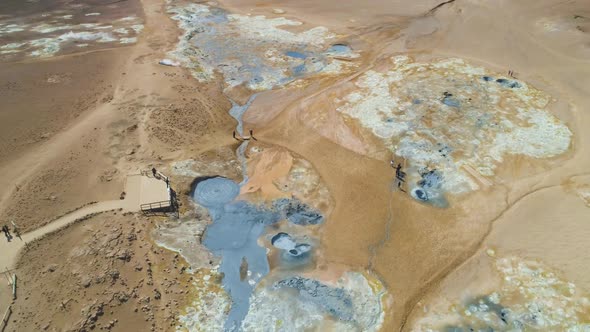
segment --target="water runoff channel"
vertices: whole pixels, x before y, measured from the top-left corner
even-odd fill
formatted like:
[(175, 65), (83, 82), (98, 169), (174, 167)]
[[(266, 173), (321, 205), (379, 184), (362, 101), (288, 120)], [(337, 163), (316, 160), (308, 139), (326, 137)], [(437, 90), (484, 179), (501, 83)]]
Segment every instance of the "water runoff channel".
[[(258, 245), (258, 240), (265, 232), (267, 226), (283, 220), (301, 226), (316, 225), (323, 222), (323, 216), (313, 208), (295, 198), (283, 198), (275, 200), (266, 205), (258, 205), (241, 200), (236, 200), (240, 192), (240, 188), (248, 182), (247, 163), (245, 155), (250, 140), (244, 140), (237, 149), (236, 154), (242, 168), (242, 180), (239, 184), (230, 179), (219, 177), (208, 178), (197, 183), (192, 198), (208, 210), (213, 222), (208, 226), (202, 243), (215, 255), (221, 258), (219, 272), (223, 274), (222, 284), (224, 289), (230, 297), (232, 303), (224, 327), (224, 331), (239, 331), (243, 320), (248, 313), (250, 297), (258, 284), (270, 271), (267, 255), (267, 248)], [(314, 299), (330, 312), (338, 312), (340, 317), (348, 317), (351, 306), (350, 301), (314, 280), (300, 279), (301, 282), (281, 281), (280, 287), (288, 287), (315, 294)], [(347, 46), (335, 45), (324, 54), (317, 54), (309, 64), (308, 70), (306, 61), (307, 55), (303, 53), (288, 52), (287, 56), (301, 63), (291, 69), (293, 76), (283, 77), (278, 81), (279, 87), (308, 74), (316, 73), (326, 66), (326, 56), (330, 54), (351, 53), (351, 49)], [(310, 259), (313, 249), (309, 243), (298, 242), (287, 233), (279, 233), (274, 236), (271, 243), (280, 253), (286, 264), (305, 265)], [(241, 105), (228, 97), (232, 105), (229, 114), (237, 121), (236, 132), (243, 138), (244, 132), (242, 117), (259, 94), (252, 94), (245, 104)], [(338, 296), (324, 296), (317, 291), (318, 287)], [(262, 69), (254, 66), (249, 71), (257, 75)]]
[[(243, 140), (237, 149), (236, 154), (242, 168), (242, 180), (239, 184), (229, 179), (222, 177), (213, 177), (197, 184), (193, 198), (200, 204), (207, 208), (213, 220), (212, 224), (208, 226), (203, 243), (211, 251), (222, 258), (219, 269), (223, 276), (223, 284), (224, 288), (231, 298), (232, 303), (228, 318), (224, 327), (224, 331), (234, 331), (239, 329), (239, 325), (246, 315), (249, 307), (249, 298), (260, 278), (269, 273), (269, 267), (266, 261), (266, 250), (257, 244), (257, 239), (263, 233), (265, 224), (272, 220), (263, 213), (259, 213), (255, 207), (243, 201), (234, 202), (240, 191), (240, 187), (246, 184), (248, 180), (245, 152), (250, 140)], [(232, 105), (229, 114), (237, 121), (236, 132), (243, 137), (243, 115), (254, 101), (257, 95), (253, 94), (243, 106), (228, 97)], [(247, 269), (253, 273), (250, 280), (243, 280), (239, 270), (243, 263), (247, 263)]]
[[(232, 303), (224, 327), (224, 331), (238, 331), (249, 310), (249, 300), (256, 286), (270, 271), (267, 255), (267, 248), (258, 245), (258, 240), (264, 233), (267, 226), (285, 219), (291, 223), (303, 226), (320, 224), (323, 220), (323, 216), (312, 208), (296, 199), (286, 198), (274, 200), (270, 207), (235, 199), (239, 196), (240, 188), (248, 182), (245, 152), (248, 146), (248, 140), (244, 140), (238, 148), (236, 154), (242, 166), (243, 180), (239, 184), (229, 178), (215, 177), (198, 182), (192, 198), (208, 210), (213, 222), (207, 228), (203, 243), (212, 253), (221, 258), (219, 270), (223, 275), (222, 284)], [(288, 234), (281, 233), (272, 243), (277, 248), (283, 251), (289, 263), (304, 264), (309, 260), (311, 248), (309, 244), (289, 241)], [(232, 100), (232, 107), (229, 113), (239, 122), (235, 130), (243, 136), (242, 117), (257, 96), (253, 94), (245, 105), (240, 105)], [(246, 276), (242, 271), (247, 271)]]

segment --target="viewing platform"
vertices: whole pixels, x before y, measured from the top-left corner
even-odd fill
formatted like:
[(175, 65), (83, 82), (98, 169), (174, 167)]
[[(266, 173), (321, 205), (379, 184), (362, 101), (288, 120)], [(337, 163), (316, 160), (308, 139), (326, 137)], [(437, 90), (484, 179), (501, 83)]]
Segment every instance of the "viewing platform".
[(126, 188), (138, 188), (138, 195), (133, 195), (134, 201), (128, 203), (138, 207), (138, 209), (147, 214), (155, 213), (172, 212), (176, 211), (177, 206), (176, 201), (176, 194), (170, 186), (169, 180), (166, 176), (159, 172), (143, 171), (139, 174), (128, 175)]

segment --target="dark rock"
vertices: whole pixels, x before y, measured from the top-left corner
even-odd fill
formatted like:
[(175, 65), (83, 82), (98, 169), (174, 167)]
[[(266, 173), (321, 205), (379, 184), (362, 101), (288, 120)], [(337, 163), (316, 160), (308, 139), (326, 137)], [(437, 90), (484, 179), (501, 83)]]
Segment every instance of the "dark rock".
[(317, 304), (329, 314), (343, 321), (351, 321), (354, 319), (353, 314), (353, 309), (352, 300), (349, 294), (342, 288), (334, 288), (323, 284), (316, 280), (299, 277), (293, 277), (284, 280), (278, 281), (274, 286), (275, 289), (286, 287), (297, 289), (301, 297)]
[(516, 81), (505, 79), (497, 79), (496, 82), (500, 84), (502, 86), (506, 88), (520, 88), (521, 86), (521, 84)]
[(289, 199), (284, 198), (273, 201), (273, 207), (276, 211), (280, 213), (289, 221), (295, 224), (300, 225), (315, 225), (319, 224), (323, 222), (323, 216), (317, 211), (311, 207), (304, 203), (296, 199)]

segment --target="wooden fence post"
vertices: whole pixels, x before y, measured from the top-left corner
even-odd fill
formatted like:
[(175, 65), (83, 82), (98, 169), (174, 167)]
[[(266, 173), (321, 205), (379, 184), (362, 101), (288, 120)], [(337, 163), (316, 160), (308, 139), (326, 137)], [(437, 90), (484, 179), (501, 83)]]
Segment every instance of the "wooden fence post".
[(2, 321), (2, 325), (0, 328), (0, 332), (4, 332), (5, 329), (7, 325), (12, 311), (11, 310), (11, 306), (9, 306), (5, 312)]

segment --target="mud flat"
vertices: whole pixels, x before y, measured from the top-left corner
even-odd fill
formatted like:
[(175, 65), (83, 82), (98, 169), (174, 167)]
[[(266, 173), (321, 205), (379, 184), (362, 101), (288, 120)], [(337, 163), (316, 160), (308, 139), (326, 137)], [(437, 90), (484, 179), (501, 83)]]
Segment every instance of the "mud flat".
[[(524, 82), (474, 66), (456, 58), (418, 62), (407, 56), (395, 56), (390, 59), (392, 68), (383, 73), (373, 70), (362, 73), (350, 88), (340, 88), (346, 91), (342, 97), (337, 97), (330, 103), (335, 107), (334, 111), (363, 129), (360, 136), (366, 135), (368, 130), (373, 138), (380, 139), (393, 155), (393, 159), (402, 159), (407, 177), (407, 190), (414, 199), (441, 207), (448, 205), (443, 193), (463, 194), (494, 183), (495, 168), (508, 155), (521, 155), (538, 159), (555, 157), (568, 151), (572, 134), (569, 128), (546, 109), (551, 97), (529, 86)], [(346, 145), (346, 139), (319, 128), (327, 123), (313, 119), (319, 114), (314, 112), (304, 118), (326, 136), (340, 138), (340, 142)], [(365, 152), (375, 156), (380, 145)], [(377, 66), (390, 67), (385, 63)]]
[[(553, 7), (549, 10), (550, 3), (537, 4), (527, 3), (532, 6), (527, 9), (518, 34), (506, 42), (506, 46), (519, 45), (530, 54), (526, 58), (512, 51), (502, 55), (491, 52), (489, 47), (475, 48), (464, 45), (456, 39), (447, 38), (440, 48), (495, 63), (502, 59), (531, 79), (537, 87), (553, 94), (552, 112), (566, 123), (572, 133), (570, 150), (554, 168), (536, 167), (525, 160), (510, 158), (508, 167), (504, 166), (498, 169), (503, 179), (525, 169), (525, 178), (513, 182), (507, 196), (508, 206), (493, 222), (488, 236), (474, 256), (456, 269), (418, 305), (412, 313), (413, 320), (406, 326), (407, 330), (426, 330), (484, 328), (530, 330), (582, 330), (587, 328), (588, 320), (587, 306), (588, 278), (584, 276), (586, 263), (577, 253), (584, 247), (580, 238), (588, 234), (587, 220), (589, 213), (584, 197), (587, 184), (587, 135), (579, 126), (589, 121), (587, 112), (581, 110), (588, 107), (589, 99), (580, 93), (580, 85), (587, 81), (587, 63), (577, 61), (583, 51), (578, 45), (571, 44), (576, 40), (587, 40), (589, 35), (573, 32), (576, 16), (564, 13), (585, 12), (578, 4)], [(451, 20), (445, 33), (452, 35), (460, 29), (467, 29), (479, 34), (486, 27), (500, 27), (487, 18), (502, 13), (504, 9), (496, 8), (483, 14), (483, 9), (475, 6), (468, 22), (462, 24), (447, 16)], [(575, 70), (558, 73), (550, 68), (543, 68), (543, 64), (556, 63), (570, 64)], [(495, 33), (486, 33), (487, 46), (498, 42), (507, 31), (501, 28)], [(538, 38), (525, 37), (525, 30), (533, 34)], [(523, 7), (515, 6), (512, 11), (521, 11)]]
[[(331, 199), (321, 180), (307, 161), (280, 148), (256, 143), (248, 147), (247, 158), (249, 181), (244, 183), (241, 197), (239, 184), (227, 178), (213, 177), (197, 180), (194, 195), (195, 202), (207, 208), (211, 221), (203, 235), (203, 245), (220, 260), (219, 266), (194, 267), (193, 271), (200, 281), (196, 284), (200, 292), (208, 290), (207, 300), (195, 299), (181, 319), (181, 327), (192, 329), (202, 325), (207, 317), (224, 318), (224, 330), (258, 330), (261, 319), (268, 325), (290, 330), (336, 326), (349, 331), (359, 324), (370, 330), (377, 330), (382, 323), (387, 292), (374, 276), (351, 271), (335, 280), (330, 275), (316, 269), (321, 260), (322, 247), (318, 237), (324, 218), (321, 212), (305, 202), (329, 212)], [(275, 184), (264, 185), (260, 192), (257, 186), (265, 175), (271, 176)], [(175, 251), (179, 245), (164, 239), (160, 244)], [(209, 328), (221, 328), (218, 322), (207, 323)], [(214, 280), (221, 280), (222, 289), (215, 288)], [(191, 237), (184, 237), (187, 241), (192, 241)], [(292, 292), (300, 295), (293, 298)], [(287, 161), (286, 167), (280, 160)], [(268, 164), (272, 160), (280, 162)]]
[[(325, 206), (327, 200), (312, 202), (307, 191), (300, 197), (287, 195), (306, 188), (298, 188), (297, 183), (306, 182), (304, 174), (294, 175), (302, 169), (293, 167), (293, 157), (286, 151), (278, 147), (251, 146), (246, 139), (236, 151), (243, 175), (239, 186), (232, 180), (219, 177), (205, 178), (197, 183), (194, 192), (194, 201), (207, 208), (212, 220), (203, 237), (203, 244), (221, 260), (218, 272), (222, 274), (222, 285), (231, 302), (224, 330), (257, 329), (251, 322), (259, 320), (249, 315), (259, 315), (256, 310), (269, 310), (251, 306), (250, 302), (261, 289), (257, 286), (271, 272), (266, 252), (274, 247), (275, 266), (284, 269), (290, 266), (293, 270), (289, 275), (282, 272), (283, 281), (278, 280), (273, 286), (267, 285), (270, 295), (262, 294), (257, 303), (284, 289), (280, 285), (290, 285), (302, 294), (302, 301), (316, 309), (320, 316), (306, 317), (296, 325), (308, 328), (318, 324), (323, 316), (355, 326), (363, 313), (353, 314), (353, 304), (359, 301), (342, 288), (346, 281), (336, 285), (328, 285), (321, 281), (297, 276), (297, 270), (313, 269), (314, 246), (319, 242), (314, 236), (281, 232), (266, 233), (276, 227), (297, 230), (301, 227), (319, 227), (325, 218), (308, 205)], [(253, 92), (244, 104), (231, 100), (233, 106), (229, 112), (238, 122), (235, 133), (244, 137), (243, 115), (255, 100), (255, 92), (278, 88), (316, 76), (340, 75), (349, 71), (355, 65), (350, 61), (358, 57), (347, 45), (335, 43), (335, 36), (323, 27), (304, 28), (296, 33), (286, 29), (290, 26), (301, 26), (302, 22), (281, 18), (254, 17), (230, 13), (215, 6), (175, 3), (169, 5), (169, 12), (185, 32), (176, 49), (170, 56), (189, 69), (196, 78), (204, 82), (212, 80), (214, 67), (222, 74), (228, 94), (240, 86)], [(375, 297), (377, 309), (370, 309), (375, 316), (366, 328), (378, 328), (382, 321), (381, 298), (385, 292), (373, 293), (369, 287), (359, 291), (364, 296)], [(195, 326), (190, 319), (202, 319), (203, 305), (196, 302), (183, 321), (188, 325)], [(294, 319), (293, 314), (285, 310), (275, 323), (281, 325)], [(258, 239), (264, 236), (268, 237), (266, 244), (261, 246)], [(267, 177), (281, 181), (283, 188), (279, 186)], [(303, 167), (313, 169), (309, 163), (303, 160)], [(316, 177), (306, 181), (315, 181), (316, 188), (320, 179)], [(217, 304), (226, 301), (221, 293)], [(241, 200), (233, 200), (241, 193), (245, 196)], [(339, 294), (332, 298), (327, 295), (335, 292)], [(265, 198), (282, 197), (270, 201)], [(272, 160), (281, 162), (273, 165)], [(219, 309), (228, 307), (220, 304)], [(326, 189), (320, 195), (326, 196)]]
[[(433, 294), (420, 303), (413, 314), (414, 319), (411, 328), (417, 330), (428, 330), (454, 327), (463, 329), (476, 328), (535, 330), (584, 330), (589, 322), (588, 295), (588, 279), (585, 275), (586, 257), (572, 254), (585, 247), (584, 240), (588, 235), (589, 227), (579, 223), (579, 218), (588, 214), (588, 206), (584, 195), (589, 180), (587, 176), (574, 176), (563, 186), (559, 185), (542, 188), (521, 199), (495, 222), (495, 226), (480, 250), (447, 278)], [(560, 203), (555, 208), (545, 209), (540, 206), (549, 201)]]
[[(33, 229), (67, 207), (100, 196), (119, 196), (121, 174), (152, 166), (169, 175), (181, 199), (180, 217), (154, 217), (155, 228), (136, 225), (144, 218), (131, 215), (95, 219), (89, 235), (76, 226), (55, 235), (63, 247), (40, 241), (18, 268), (29, 275), (31, 307), (25, 298), (17, 300), (19, 328), (99, 327), (129, 329), (119, 317), (148, 319), (135, 324), (141, 328), (184, 331), (215, 330), (459, 331), (480, 330), (583, 330), (589, 327), (587, 254), (589, 188), (589, 115), (588, 11), (583, 2), (535, 1), (482, 3), (475, 1), (420, 2), (398, 1), (287, 3), (242, 1), (206, 2), (142, 0), (143, 14), (125, 12), (137, 2), (113, 3), (102, 8), (94, 3), (34, 3), (21, 11), (1, 10), (0, 37), (8, 78), (80, 56), (91, 58), (95, 50), (117, 46), (125, 61), (119, 75), (107, 76), (115, 62), (104, 66), (105, 91), (98, 89), (95, 102), (85, 94), (90, 113), (71, 123), (56, 123), (46, 141), (34, 139), (35, 156), (18, 149), (28, 145), (20, 141), (11, 143), (7, 156), (23, 154), (2, 169), (4, 190), (0, 204), (6, 218), (17, 218)], [(83, 70), (66, 71), (51, 73), (49, 66), (29, 80), (64, 86), (42, 92), (69, 101), (69, 89), (83, 80)], [(45, 307), (42, 299), (77, 296), (86, 301), (94, 290), (102, 305), (70, 303), (36, 316), (29, 308)], [(25, 104), (30, 91), (9, 83), (11, 102)], [(97, 275), (71, 288), (65, 276)], [(43, 271), (34, 268), (39, 260), (56, 262)], [(31, 121), (32, 132), (41, 130), (46, 120)], [(56, 285), (55, 294), (44, 289), (38, 280)], [(81, 321), (72, 321), (69, 312), (82, 312)], [(81, 264), (79, 258), (93, 257), (93, 266)], [(118, 222), (129, 222), (119, 236)], [(32, 14), (46, 10), (45, 21)], [(162, 274), (152, 260), (162, 261)]]
[[(425, 41), (445, 32), (449, 11), (458, 10), (453, 4), (434, 7), (424, 13), (433, 16), (416, 18), (415, 23), (401, 20), (377, 33), (364, 26), (366, 34), (361, 38), (332, 35), (332, 30), (315, 27), (307, 22), (299, 26), (294, 16), (302, 9), (289, 8), (271, 11), (269, 7), (257, 8), (251, 16), (240, 14), (249, 5), (237, 2), (228, 4), (236, 12), (211, 6), (178, 6), (180, 2), (168, 9), (185, 33), (180, 39), (179, 48), (171, 54), (201, 81), (211, 80), (213, 71), (222, 74), (227, 90), (262, 91), (246, 112), (242, 128), (256, 127), (256, 137), (271, 147), (261, 154), (245, 143), (238, 152), (247, 161), (241, 163), (244, 174), (240, 199), (259, 203), (282, 196), (279, 174), (285, 174), (294, 162), (276, 147), (284, 147), (310, 161), (330, 193), (330, 211), (322, 225), (318, 242), (321, 253), (313, 262), (320, 273), (308, 268), (304, 272), (317, 276), (314, 282), (306, 276), (277, 277), (280, 273), (271, 271), (250, 293), (250, 310), (243, 320), (243, 328), (254, 326), (253, 310), (266, 310), (267, 292), (294, 289), (310, 303), (318, 303), (306, 295), (312, 288), (316, 294), (328, 284), (342, 286), (334, 281), (349, 275), (345, 271), (371, 269), (394, 298), (384, 329), (405, 326), (407, 316), (429, 289), (475, 252), (488, 232), (492, 221), (530, 188), (528, 183), (545, 172), (574, 156), (576, 125), (572, 120), (575, 108), (562, 101), (564, 94), (532, 78), (517, 78), (502, 72), (490, 57), (471, 58), (419, 49)], [(319, 59), (331, 43), (333, 52), (340, 45), (361, 45), (378, 48), (379, 54), (370, 49), (356, 48), (349, 61), (355, 65), (327, 76), (323, 69), (298, 76), (298, 62), (307, 65), (308, 57)], [(290, 254), (299, 255), (308, 249), (297, 236), (281, 231), (273, 235), (266, 244), (278, 251), (270, 257), (271, 267), (281, 268), (281, 260)], [(346, 321), (353, 314), (343, 309), (342, 303), (321, 303), (320, 309), (338, 312), (336, 322)], [(400, 192), (391, 181), (395, 171), (388, 166), (391, 159), (407, 174)], [(233, 279), (241, 271), (246, 281), (250, 260), (233, 259)], [(287, 97), (281, 89), (294, 92), (288, 104), (278, 107), (271, 94)], [(234, 49), (239, 59), (226, 59), (220, 50)], [(213, 35), (227, 35), (231, 43), (216, 43)], [(269, 41), (273, 41), (272, 54), (258, 51)], [(336, 32), (353, 28), (335, 24), (330, 26)], [(419, 48), (410, 54), (400, 55), (408, 47)], [(323, 78), (319, 83), (308, 83), (312, 77)], [(266, 33), (255, 30), (266, 25)], [(292, 15), (287, 19), (281, 18), (286, 12)], [(521, 177), (523, 183), (511, 185)], [(429, 25), (421, 30), (416, 24)]]
[(252, 16), (228, 12), (222, 8), (207, 5), (193, 4), (181, 1), (171, 1), (168, 7), (168, 11), (184, 32), (180, 39), (176, 49), (169, 54), (176, 59), (185, 67), (190, 68), (194, 76), (201, 81), (212, 80), (215, 70), (222, 74), (228, 88), (233, 88), (242, 84), (250, 90), (267, 90), (290, 83), (297, 79), (316, 74), (332, 74), (341, 72), (352, 66), (349, 62), (336, 59), (336, 55), (342, 58), (354, 58), (359, 56), (348, 49), (339, 48), (337, 53), (328, 42), (336, 40), (336, 35), (330, 32), (327, 28), (319, 26), (309, 28), (302, 31), (289, 31), (289, 27), (303, 27), (303, 22), (280, 17)]
[(97, 4), (92, 1), (84, 1), (76, 4), (46, 1), (39, 3), (30, 2), (26, 3), (9, 1), (3, 3), (0, 9), (0, 13), (4, 14), (0, 19), (0, 61), (14, 61), (33, 58), (46, 58), (59, 54), (75, 53), (81, 50), (88, 51), (104, 48), (110, 48), (122, 45), (135, 43), (138, 35), (143, 28), (142, 13), (138, 1), (130, 1), (107, 5)]
[[(338, 219), (337, 225), (328, 222), (322, 239), (328, 259), (361, 265), (370, 259), (368, 248), (359, 243), (374, 243), (378, 246), (372, 263), (394, 297), (393, 326), (406, 326), (403, 312), (409, 312), (424, 294), (477, 249), (497, 217), (528, 193), (544, 186), (558, 185), (570, 175), (583, 173), (588, 160), (578, 142), (587, 135), (579, 132), (579, 121), (587, 121), (586, 115), (579, 112), (580, 106), (587, 105), (587, 98), (571, 90), (580, 88), (577, 82), (586, 80), (584, 75), (563, 76), (559, 90), (536, 77), (514, 78), (499, 70), (494, 51), (487, 54), (462, 46), (466, 54), (478, 54), (476, 59), (449, 51), (456, 43), (453, 37), (459, 34), (458, 27), (448, 32), (445, 20), (453, 20), (452, 14), (460, 10), (473, 10), (479, 15), (480, 8), (453, 5), (439, 12), (440, 31), (404, 41), (403, 46), (427, 50), (426, 41), (441, 40), (442, 55), (412, 53), (409, 57), (384, 56), (390, 59), (374, 63), (371, 69), (356, 77), (357, 81), (324, 90), (290, 106), (279, 118), (264, 124), (266, 129), (259, 134), (264, 140), (286, 146), (312, 161), (325, 181), (336, 201), (336, 207), (329, 220)], [(385, 173), (391, 156), (407, 170), (410, 184), (406, 189), (412, 197), (398, 192), (389, 197), (385, 182), (381, 188), (371, 183), (374, 175), (382, 174), (382, 179), (391, 179), (395, 170)], [(380, 200), (380, 215), (359, 203), (353, 208), (348, 205), (359, 195)], [(588, 211), (577, 208), (572, 215), (581, 234), (586, 234), (581, 223)], [(383, 166), (371, 165), (370, 160), (338, 150), (338, 145), (383, 162)], [(576, 253), (575, 245), (555, 245), (553, 251), (567, 259), (563, 248)], [(408, 71), (388, 71), (397, 58)], [(439, 208), (428, 208), (419, 203), (425, 197), (441, 198), (429, 203)], [(550, 61), (550, 51), (538, 53), (535, 62)], [(411, 148), (409, 142), (418, 139), (422, 131), (425, 135), (418, 148)], [(272, 108), (270, 103), (254, 105), (253, 112)], [(452, 186), (451, 182), (464, 176), (466, 186)], [(483, 124), (484, 118), (496, 119), (498, 126)], [(445, 170), (444, 161), (447, 157), (455, 171)], [(449, 137), (449, 144), (436, 145), (441, 137)], [(463, 150), (462, 141), (478, 145)], [(424, 112), (413, 113), (412, 108), (424, 107)], [(331, 151), (329, 158), (316, 150)], [(359, 168), (364, 170), (365, 179), (357, 174)], [(544, 72), (545, 78), (553, 77), (554, 73)], [(412, 176), (412, 165), (424, 164), (416, 168)], [(476, 21), (469, 21), (466, 26), (476, 25)], [(391, 236), (378, 236), (389, 231)], [(531, 69), (518, 60), (523, 68)], [(527, 217), (523, 214), (516, 222)], [(390, 202), (383, 198), (392, 197)]]

